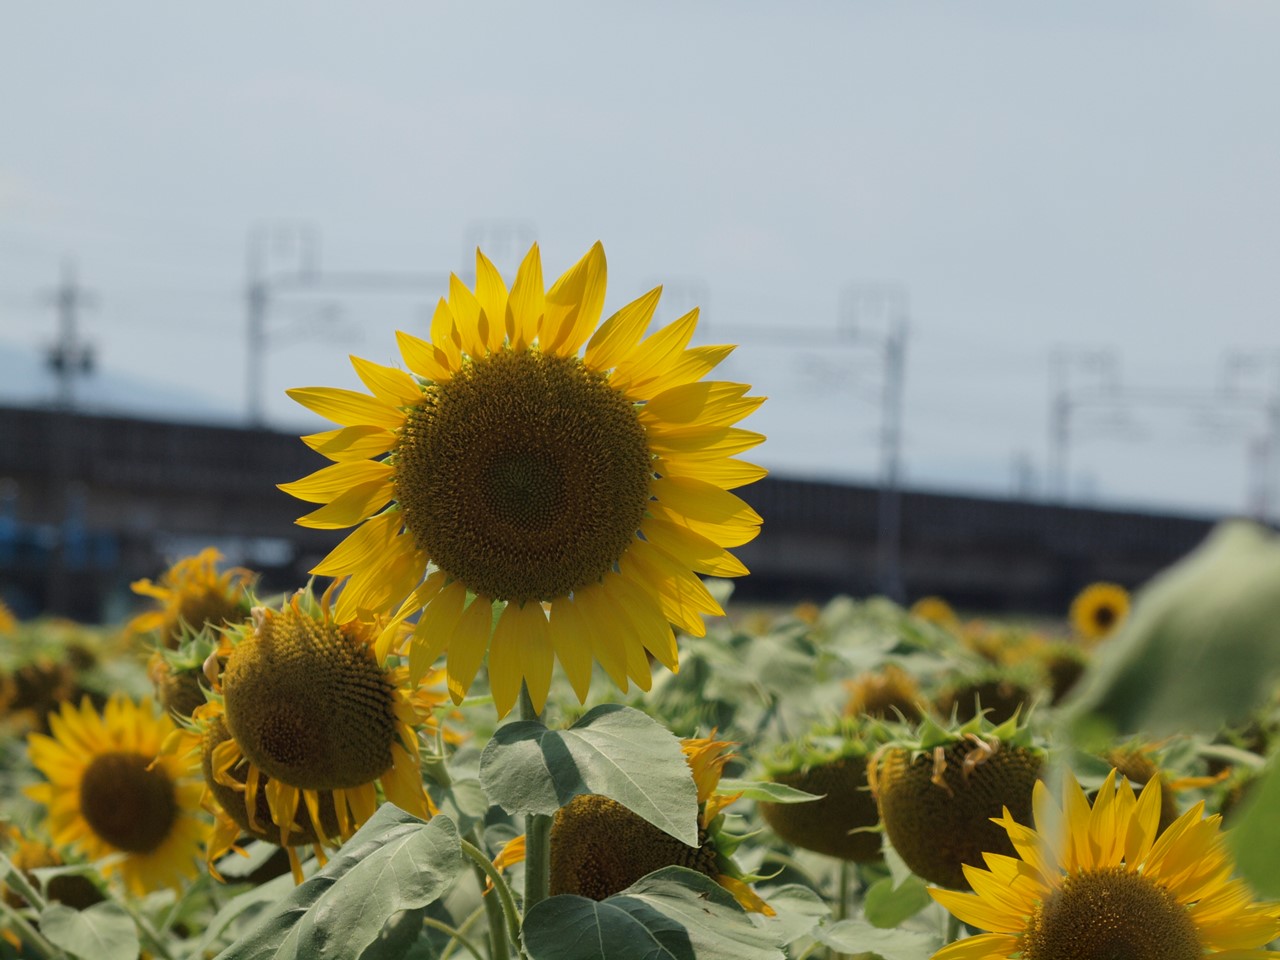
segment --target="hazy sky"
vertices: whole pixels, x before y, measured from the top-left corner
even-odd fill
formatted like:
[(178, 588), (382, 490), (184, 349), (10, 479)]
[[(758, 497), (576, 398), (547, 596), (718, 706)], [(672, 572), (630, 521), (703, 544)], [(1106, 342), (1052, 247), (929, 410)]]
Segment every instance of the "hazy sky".
[[(1221, 380), (1227, 351), (1280, 358), (1280, 5), (1273, 0), (1106, 2), (693, 2), (632, 4), (228, 3), (7, 4), (0, 27), (0, 351), (22, 359), (53, 336), (53, 311), (38, 299), (70, 256), (98, 300), (83, 322), (106, 372), (196, 393), (233, 415), (245, 408), (245, 242), (253, 224), (301, 219), (321, 233), (326, 269), (463, 270), (468, 237), (511, 238), (511, 221), (535, 230), (550, 275), (603, 239), (609, 259), (610, 307), (670, 280), (669, 316), (702, 300), (706, 342), (743, 341), (730, 370), (772, 398), (749, 424), (770, 435), (758, 458), (780, 472), (869, 478), (876, 470), (876, 370), (865, 352), (797, 334), (835, 335), (841, 292), (852, 282), (898, 281), (911, 295), (904, 457), (909, 484), (1009, 492), (1014, 456), (1025, 455), (1042, 480), (1047, 449), (1050, 350), (1058, 344), (1115, 350), (1125, 387), (1207, 395)], [(1083, 418), (1072, 456), (1078, 489), (1106, 502), (1242, 510), (1246, 504), (1248, 441), (1263, 429), (1256, 410), (1228, 420), (1133, 404), (1126, 429)], [(265, 360), (269, 419), (281, 427), (310, 426), (282, 390), (310, 384), (356, 385), (345, 354), (392, 360), (395, 328), (423, 328), (430, 295), (342, 297), (339, 338), (296, 326), (316, 298), (295, 297), (272, 314), (274, 340)], [(1280, 365), (1274, 365), (1250, 382), (1280, 391)]]

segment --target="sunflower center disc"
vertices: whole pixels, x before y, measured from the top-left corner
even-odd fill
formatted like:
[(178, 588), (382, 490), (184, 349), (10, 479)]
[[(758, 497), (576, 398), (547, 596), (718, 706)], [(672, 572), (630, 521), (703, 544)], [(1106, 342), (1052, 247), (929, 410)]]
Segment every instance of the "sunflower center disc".
[(1205, 955), (1192, 918), (1167, 890), (1122, 867), (1083, 872), (1070, 876), (1033, 917), (1030, 932), (1022, 939), (1023, 960), (1197, 960)]
[(422, 403), (410, 412), (395, 450), (396, 496), (417, 546), (451, 577), (486, 597), (517, 602), (552, 600), (595, 582), (612, 569), (637, 534), (648, 500), (652, 466), (645, 433), (632, 402), (578, 359), (550, 356), (535, 350), (503, 351), (472, 360), (448, 382), (428, 387)]
[(1115, 609), (1107, 605), (1100, 605), (1094, 613), (1094, 619), (1096, 624), (1099, 628), (1106, 629), (1114, 625), (1117, 618)]
[(225, 723), (247, 759), (270, 777), (301, 789), (324, 790), (353, 788), (374, 781), (391, 766), (396, 729), (394, 686), (365, 644), (344, 632), (339, 626), (289, 608), (266, 617), (255, 634), (236, 646), (228, 660), (224, 680)]
[(148, 769), (150, 758), (131, 752), (112, 752), (99, 755), (85, 768), (80, 787), (80, 812), (95, 834), (109, 844), (127, 853), (144, 854), (157, 850), (165, 841), (178, 814), (174, 785), (161, 769)]

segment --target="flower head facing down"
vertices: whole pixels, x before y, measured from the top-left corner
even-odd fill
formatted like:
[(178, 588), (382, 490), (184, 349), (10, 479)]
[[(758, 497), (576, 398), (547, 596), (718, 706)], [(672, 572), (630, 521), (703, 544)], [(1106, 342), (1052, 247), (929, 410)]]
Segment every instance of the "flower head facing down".
[(986, 854), (986, 868), (965, 867), (974, 894), (932, 889), (932, 897), (965, 923), (992, 932), (961, 940), (936, 953), (933, 960), (1000, 960), (1017, 956), (1023, 960), (1093, 960), (1115, 956), (1137, 960), (1198, 960), (1204, 956), (1246, 960), (1273, 955), (1258, 949), (1280, 934), (1280, 904), (1255, 902), (1244, 880), (1231, 879), (1233, 863), (1220, 830), (1220, 816), (1203, 817), (1204, 803), (1199, 803), (1162, 832), (1158, 830), (1161, 804), (1159, 783), (1151, 781), (1137, 797), (1128, 782), (1111, 771), (1092, 805), (1073, 776), (1068, 775), (1060, 808), (1041, 782), (1035, 788), (1035, 829), (1018, 823), (1006, 813), (996, 821), (1006, 830), (1017, 856)]
[(494, 266), (478, 251), (475, 291), (454, 277), (432, 320), (429, 339), (397, 334), (407, 372), (351, 358), (370, 394), (330, 388), (289, 390), (293, 399), (342, 426), (302, 439), (335, 463), (281, 489), (321, 506), (297, 522), (317, 528), (357, 528), (312, 571), (345, 582), (337, 607), (339, 620), (393, 613), (392, 627), (418, 613), (409, 667), (416, 678), (445, 653), (450, 694), (460, 702), (488, 654), (490, 687), (501, 715), (511, 710), (523, 681), (537, 710), (544, 705), (557, 658), (580, 699), (586, 699), (594, 659), (620, 688), (651, 683), (649, 655), (673, 671), (678, 665), (673, 625), (700, 637), (705, 616), (723, 612), (696, 575), (737, 576), (747, 571), (726, 549), (754, 539), (761, 517), (729, 491), (764, 476), (764, 470), (733, 458), (764, 438), (734, 426), (762, 403), (742, 384), (701, 380), (733, 349), (727, 346), (688, 347), (698, 319), (696, 309), (645, 338), (661, 292), (654, 290), (601, 321), (607, 267), (599, 243), (547, 290), (536, 245), (522, 262), (510, 291)]

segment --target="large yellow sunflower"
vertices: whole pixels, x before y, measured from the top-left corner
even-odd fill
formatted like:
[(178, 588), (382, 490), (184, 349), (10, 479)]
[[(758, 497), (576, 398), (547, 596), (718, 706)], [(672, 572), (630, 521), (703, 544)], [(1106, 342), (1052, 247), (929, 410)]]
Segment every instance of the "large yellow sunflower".
[(1035, 789), (1035, 829), (1016, 823), (1007, 812), (997, 822), (1007, 830), (1018, 857), (985, 854), (987, 869), (964, 867), (974, 894), (933, 889), (931, 895), (963, 922), (992, 932), (959, 941), (938, 951), (932, 960), (1094, 960), (1114, 957), (1129, 960), (1252, 960), (1276, 956), (1259, 948), (1280, 935), (1280, 904), (1255, 902), (1245, 881), (1231, 878), (1233, 863), (1220, 831), (1220, 815), (1204, 818), (1201, 802), (1159, 833), (1160, 785), (1153, 779), (1137, 798), (1128, 782), (1111, 771), (1092, 806), (1074, 777), (1067, 776), (1064, 814), (1040, 782)]
[(319, 604), (301, 592), (278, 610), (254, 607), (252, 624), (229, 631), (221, 649), (227, 660), (210, 701), (195, 711), (201, 759), (210, 796), (222, 808), (211, 859), (226, 851), (240, 831), (287, 846), (297, 875), (298, 865), (292, 847), (348, 838), (377, 810), (379, 784), (388, 799), (425, 820), (431, 810), (421, 779), (416, 727), (426, 722), (434, 700), (428, 686), (408, 691), (407, 668), (384, 668), (374, 659), (374, 626), (358, 621), (335, 623), (327, 594)]
[(208, 624), (216, 627), (240, 621), (247, 614), (249, 606), (248, 587), (254, 575), (244, 568), (232, 568), (220, 573), (216, 570), (221, 554), (214, 548), (207, 548), (196, 554), (177, 561), (161, 576), (159, 585), (145, 578), (130, 584), (133, 592), (159, 600), (159, 608), (138, 615), (126, 626), (129, 634), (158, 632), (163, 645), (170, 648), (177, 647), (184, 625), (196, 631)]
[(110, 699), (100, 716), (86, 697), (79, 708), (63, 702), (60, 714), (50, 714), (51, 736), (32, 734), (28, 740), (30, 759), (49, 781), (27, 788), (27, 795), (48, 807), (49, 831), (55, 843), (72, 846), (94, 861), (118, 853), (102, 865), (104, 875), (120, 874), (130, 892), (139, 895), (166, 886), (177, 888), (196, 873), (196, 861), (208, 830), (199, 810), (201, 793), (199, 768), (183, 757), (157, 755), (174, 726), (169, 716), (157, 716), (149, 699), (136, 704), (117, 694)]
[[(678, 663), (672, 624), (697, 636), (705, 633), (702, 616), (723, 613), (696, 575), (739, 576), (747, 569), (724, 548), (748, 543), (759, 532), (760, 516), (729, 490), (761, 478), (765, 470), (732, 457), (762, 442), (763, 436), (734, 426), (763, 402), (743, 384), (700, 380), (733, 350), (731, 346), (688, 347), (697, 322), (696, 309), (642, 340), (657, 305), (660, 287), (626, 305), (599, 326), (607, 276), (603, 249), (598, 243), (545, 292), (539, 250), (532, 247), (510, 288), (479, 250), (475, 292), (454, 277), (433, 318), (429, 340), (397, 333), (408, 373), (352, 357), (354, 368), (373, 394), (332, 388), (291, 389), (293, 399), (342, 427), (302, 439), (335, 463), (281, 489), (320, 507), (297, 522), (315, 528), (358, 527), (312, 571), (347, 581), (338, 602), (338, 619), (395, 611), (396, 622), (420, 611), (410, 666), (415, 678), (446, 651), (449, 693), (460, 702), (488, 652), (490, 684), (500, 715), (509, 712), (524, 681), (537, 710), (545, 705), (554, 659), (559, 659), (580, 699), (588, 694), (593, 657), (620, 688), (651, 685), (647, 652), (672, 671)], [(492, 603), (506, 604), (495, 619)]]

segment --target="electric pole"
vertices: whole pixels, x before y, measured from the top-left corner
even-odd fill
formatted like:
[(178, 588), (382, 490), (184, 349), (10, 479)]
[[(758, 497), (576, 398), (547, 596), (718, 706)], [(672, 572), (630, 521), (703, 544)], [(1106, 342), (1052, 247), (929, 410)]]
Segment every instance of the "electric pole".
[(47, 351), (46, 361), (57, 380), (55, 405), (59, 410), (70, 411), (75, 407), (75, 385), (77, 378), (92, 373), (94, 360), (92, 348), (81, 340), (78, 323), (80, 310), (94, 305), (93, 297), (77, 283), (74, 265), (69, 259), (63, 263), (61, 283), (48, 297), (57, 313), (57, 338)]

